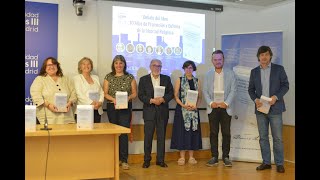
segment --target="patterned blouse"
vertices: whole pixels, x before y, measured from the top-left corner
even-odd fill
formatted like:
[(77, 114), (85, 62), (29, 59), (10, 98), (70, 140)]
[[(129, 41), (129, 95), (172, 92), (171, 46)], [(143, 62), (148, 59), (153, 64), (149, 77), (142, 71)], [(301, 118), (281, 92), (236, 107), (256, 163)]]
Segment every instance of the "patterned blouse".
[[(109, 87), (108, 94), (113, 97), (115, 98), (116, 91), (118, 91), (127, 92), (129, 97), (132, 93), (131, 88), (131, 83), (134, 78), (135, 77), (131, 74), (125, 74), (121, 76), (115, 76), (110, 73), (106, 75), (105, 78), (109, 83)], [(107, 102), (112, 102), (108, 100), (107, 100)]]

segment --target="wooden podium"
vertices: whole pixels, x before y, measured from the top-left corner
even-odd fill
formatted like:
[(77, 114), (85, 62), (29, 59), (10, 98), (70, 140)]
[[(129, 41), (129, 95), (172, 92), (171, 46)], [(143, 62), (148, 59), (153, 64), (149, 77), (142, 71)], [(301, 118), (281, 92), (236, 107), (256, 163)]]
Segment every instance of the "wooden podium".
[(37, 125), (37, 129), (36, 132), (25, 132), (25, 180), (44, 180), (46, 174), (47, 180), (82, 179), (111, 178), (119, 180), (119, 135), (123, 133), (130, 133), (130, 129), (110, 123), (94, 123), (94, 130), (77, 130), (76, 124), (52, 125), (48, 126), (53, 129), (49, 131), (39, 129), (44, 125)]

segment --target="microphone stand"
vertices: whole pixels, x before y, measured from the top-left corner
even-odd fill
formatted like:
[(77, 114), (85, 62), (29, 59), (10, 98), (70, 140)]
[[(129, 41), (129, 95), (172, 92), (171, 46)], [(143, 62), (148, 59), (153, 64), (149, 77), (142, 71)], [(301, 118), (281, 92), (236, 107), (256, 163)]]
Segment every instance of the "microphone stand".
[(52, 130), (52, 128), (48, 128), (48, 123), (46, 121), (43, 128), (40, 128), (40, 130)]
[(42, 130), (51, 130), (53, 129), (48, 127), (48, 122), (46, 114), (46, 107), (44, 107), (45, 116), (45, 120), (44, 127), (39, 129)]

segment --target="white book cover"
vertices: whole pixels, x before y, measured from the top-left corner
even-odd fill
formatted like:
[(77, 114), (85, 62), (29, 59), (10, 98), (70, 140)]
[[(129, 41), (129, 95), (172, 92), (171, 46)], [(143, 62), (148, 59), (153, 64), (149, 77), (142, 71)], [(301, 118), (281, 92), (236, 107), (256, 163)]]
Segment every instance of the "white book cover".
[(67, 112), (67, 107), (66, 109), (67, 101), (67, 93), (55, 93), (55, 102), (54, 102), (56, 107), (58, 108), (58, 112)]
[(25, 105), (25, 131), (28, 132), (35, 132), (36, 130), (36, 106), (34, 105)]
[(198, 97), (198, 91), (193, 90), (189, 90), (187, 91), (186, 104), (193, 106), (196, 106)]
[(100, 95), (98, 91), (96, 90), (89, 90), (88, 93), (88, 97), (93, 101), (99, 101), (100, 97)]
[(128, 93), (126, 92), (116, 91), (116, 104), (115, 109), (127, 109), (128, 107)]
[(270, 109), (270, 105), (269, 103), (272, 99), (268, 97), (261, 95), (260, 100), (260, 101), (262, 104), (262, 106), (256, 109), (258, 110), (258, 111), (263, 113), (268, 114), (268, 113)]
[(94, 121), (94, 109), (93, 105), (77, 105), (77, 129), (80, 130), (85, 129), (83, 130), (93, 129)]
[(154, 89), (154, 98), (159, 97), (163, 97), (165, 93), (165, 86), (155, 86)]
[(224, 102), (224, 91), (214, 91), (214, 96), (213, 101), (219, 103)]

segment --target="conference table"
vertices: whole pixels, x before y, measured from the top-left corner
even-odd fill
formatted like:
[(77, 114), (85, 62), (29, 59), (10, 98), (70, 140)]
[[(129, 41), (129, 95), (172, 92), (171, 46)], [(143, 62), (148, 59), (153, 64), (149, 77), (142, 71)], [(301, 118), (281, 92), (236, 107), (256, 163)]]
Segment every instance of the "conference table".
[(110, 123), (94, 123), (94, 128), (89, 130), (77, 130), (77, 124), (49, 125), (52, 130), (40, 130), (44, 125), (37, 125), (35, 132), (25, 132), (25, 180), (58, 180), (86, 179), (109, 178), (119, 180), (119, 135), (125, 133), (131, 133), (130, 129)]

